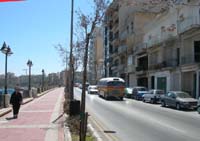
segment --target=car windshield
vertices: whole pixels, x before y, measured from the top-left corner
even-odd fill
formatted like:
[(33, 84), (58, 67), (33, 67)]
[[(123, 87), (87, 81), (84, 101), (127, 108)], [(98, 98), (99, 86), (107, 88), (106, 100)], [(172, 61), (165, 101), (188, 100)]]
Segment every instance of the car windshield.
[(158, 90), (157, 89), (156, 94), (160, 94), (160, 95), (164, 94), (164, 91), (160, 90)]
[(97, 86), (90, 86), (90, 89), (97, 89)]
[(178, 97), (183, 98), (191, 98), (191, 97), (188, 93), (182, 92), (178, 92), (177, 95)]
[(136, 89), (139, 91), (147, 91), (147, 89), (143, 87), (139, 88)]

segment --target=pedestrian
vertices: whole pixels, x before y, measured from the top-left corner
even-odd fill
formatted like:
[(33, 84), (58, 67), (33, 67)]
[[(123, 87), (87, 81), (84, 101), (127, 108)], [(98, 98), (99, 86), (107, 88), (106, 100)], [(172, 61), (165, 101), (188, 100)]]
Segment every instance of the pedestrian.
[(11, 106), (12, 104), (13, 112), (13, 118), (17, 119), (16, 118), (18, 117), (18, 113), (20, 108), (20, 106), (22, 103), (22, 95), (20, 91), (20, 87), (18, 85), (17, 87), (16, 85), (15, 90), (11, 96), (10, 101)]

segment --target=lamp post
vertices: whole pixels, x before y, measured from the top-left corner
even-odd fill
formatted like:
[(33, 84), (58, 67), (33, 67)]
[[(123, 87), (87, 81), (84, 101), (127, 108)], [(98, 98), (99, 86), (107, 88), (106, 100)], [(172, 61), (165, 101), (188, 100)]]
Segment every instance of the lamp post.
[(43, 68), (42, 71), (42, 93), (44, 90), (44, 73), (45, 73)]
[(29, 68), (29, 85), (28, 86), (29, 94), (30, 96), (31, 88), (31, 68), (33, 64), (31, 60), (28, 60), (27, 65)]
[(5, 42), (4, 42), (2, 47), (1, 50), (2, 53), (5, 54), (5, 81), (4, 96), (4, 107), (6, 107), (6, 100), (5, 100), (7, 92), (7, 57), (11, 55), (12, 53), (13, 55), (13, 53), (10, 48), (11, 47), (7, 46)]

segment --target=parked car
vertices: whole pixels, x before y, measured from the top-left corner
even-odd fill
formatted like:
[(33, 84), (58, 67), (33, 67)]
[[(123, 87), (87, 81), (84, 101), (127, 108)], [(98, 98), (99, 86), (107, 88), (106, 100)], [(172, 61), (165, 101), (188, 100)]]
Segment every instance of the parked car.
[(161, 96), (161, 105), (162, 107), (169, 106), (174, 107), (178, 110), (183, 109), (181, 108), (186, 109), (193, 109), (197, 108), (197, 100), (191, 97), (188, 93), (180, 91), (171, 91), (169, 92), (165, 95)]
[(88, 94), (98, 94), (98, 90), (96, 85), (92, 85), (88, 86)]
[(162, 95), (164, 95), (164, 91), (162, 90), (157, 89), (153, 89), (149, 91), (147, 91), (149, 92), (143, 95), (143, 102), (149, 102), (153, 104), (154, 103), (156, 103), (160, 101), (161, 94)]
[(132, 92), (133, 88), (128, 87), (124, 89), (124, 93), (126, 98), (131, 98), (132, 96)]
[(199, 98), (197, 108), (198, 113), (200, 114), (200, 96)]
[(79, 87), (81, 90), (82, 88), (82, 84), (79, 84), (78, 88)]
[(147, 88), (146, 87), (138, 86), (139, 87), (134, 87), (132, 91), (132, 98), (136, 99), (137, 100), (142, 100), (142, 96), (148, 92)]

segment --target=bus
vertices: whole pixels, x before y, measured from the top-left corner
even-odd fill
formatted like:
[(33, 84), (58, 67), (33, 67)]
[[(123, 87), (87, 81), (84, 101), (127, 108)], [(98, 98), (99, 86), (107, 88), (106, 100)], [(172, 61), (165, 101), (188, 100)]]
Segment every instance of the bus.
[(108, 99), (109, 97), (113, 97), (118, 98), (121, 100), (123, 100), (124, 94), (125, 85), (125, 81), (121, 78), (117, 77), (107, 77), (109, 78), (104, 78), (100, 79), (97, 85), (98, 89), (98, 93), (100, 97), (105, 97), (103, 98)]

